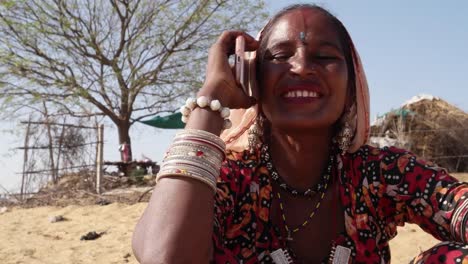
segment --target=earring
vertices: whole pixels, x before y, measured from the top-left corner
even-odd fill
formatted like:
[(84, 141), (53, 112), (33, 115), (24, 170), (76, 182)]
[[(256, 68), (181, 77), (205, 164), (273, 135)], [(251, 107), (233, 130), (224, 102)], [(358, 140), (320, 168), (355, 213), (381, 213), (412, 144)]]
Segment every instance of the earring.
[(261, 115), (259, 115), (256, 119), (254, 124), (252, 125), (248, 131), (248, 146), (251, 153), (254, 153), (256, 149), (260, 148), (261, 142), (261, 138), (263, 134), (262, 123), (263, 125), (263, 119)]
[(345, 121), (341, 129), (336, 136), (335, 142), (337, 143), (339, 149), (340, 149), (342, 156), (346, 153), (348, 149), (351, 144), (351, 140), (353, 135), (353, 132), (351, 127), (348, 121)]
[(343, 156), (346, 153), (351, 145), (354, 134), (354, 130), (356, 123), (356, 104), (354, 103), (349, 106), (349, 107), (343, 114), (339, 121), (340, 126), (338, 131), (333, 140), (337, 146)]

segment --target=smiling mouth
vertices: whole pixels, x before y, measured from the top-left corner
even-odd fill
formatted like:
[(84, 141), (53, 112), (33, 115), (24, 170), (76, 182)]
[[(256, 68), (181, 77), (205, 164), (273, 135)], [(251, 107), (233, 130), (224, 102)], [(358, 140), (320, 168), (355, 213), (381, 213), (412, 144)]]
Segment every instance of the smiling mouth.
[(283, 94), (282, 97), (288, 99), (299, 99), (297, 98), (310, 99), (318, 98), (320, 97), (319, 93), (311, 91), (305, 90), (291, 90), (293, 91), (289, 91)]

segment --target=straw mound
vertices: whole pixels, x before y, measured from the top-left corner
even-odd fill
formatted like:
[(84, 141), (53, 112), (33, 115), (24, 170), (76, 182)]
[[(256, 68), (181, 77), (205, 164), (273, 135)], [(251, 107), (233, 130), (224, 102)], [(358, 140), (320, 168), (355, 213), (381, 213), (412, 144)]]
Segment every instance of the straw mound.
[[(468, 114), (460, 109), (439, 98), (433, 98), (429, 99), (424, 99), (414, 102), (405, 105), (399, 109), (392, 111), (387, 114), (376, 124), (371, 127), (371, 132), (373, 136), (374, 142), (376, 142), (375, 138), (386, 138), (388, 142), (395, 142), (395, 146), (406, 148), (425, 159), (430, 160), (445, 168), (453, 172), (459, 172), (468, 171)], [(381, 147), (381, 144), (375, 144)]]

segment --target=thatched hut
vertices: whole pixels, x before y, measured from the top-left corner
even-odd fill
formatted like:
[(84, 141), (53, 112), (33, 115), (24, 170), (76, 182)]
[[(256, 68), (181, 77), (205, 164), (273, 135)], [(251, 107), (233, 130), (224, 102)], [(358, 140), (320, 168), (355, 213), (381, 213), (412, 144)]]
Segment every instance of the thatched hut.
[(393, 145), (407, 149), (411, 151), (424, 159), (432, 161), (452, 172), (468, 172), (468, 114), (462, 110), (454, 106), (439, 98), (433, 96), (423, 95), (414, 97), (400, 108), (392, 111), (377, 119), (371, 127), (371, 144), (381, 147), (384, 145)]

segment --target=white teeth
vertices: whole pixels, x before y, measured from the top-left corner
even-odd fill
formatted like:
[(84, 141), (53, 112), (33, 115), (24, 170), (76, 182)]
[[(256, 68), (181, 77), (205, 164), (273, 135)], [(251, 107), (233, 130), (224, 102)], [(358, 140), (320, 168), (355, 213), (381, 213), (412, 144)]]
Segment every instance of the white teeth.
[(295, 91), (290, 91), (283, 95), (284, 97), (289, 98), (314, 98), (319, 97), (318, 93), (310, 91), (304, 91), (306, 90), (300, 91), (301, 90), (297, 90)]

